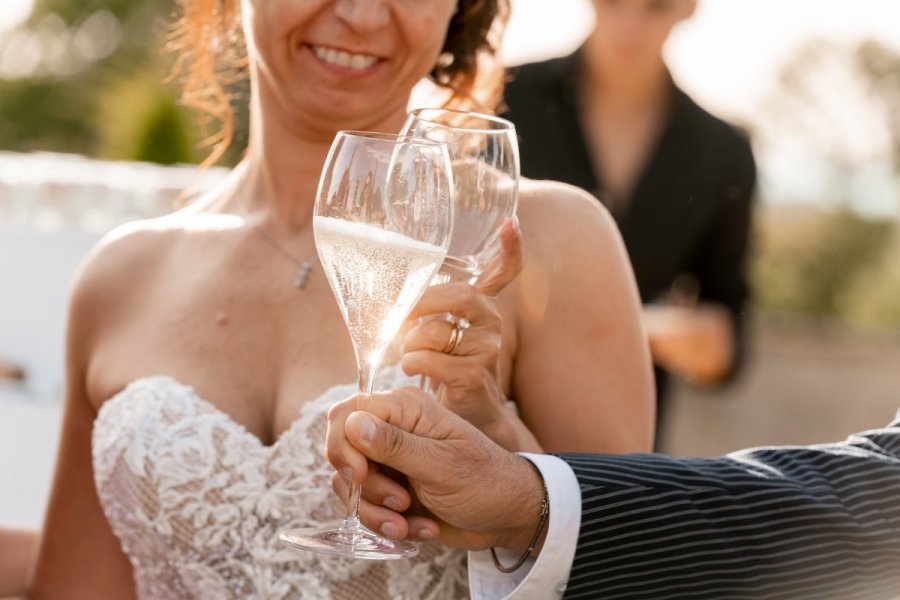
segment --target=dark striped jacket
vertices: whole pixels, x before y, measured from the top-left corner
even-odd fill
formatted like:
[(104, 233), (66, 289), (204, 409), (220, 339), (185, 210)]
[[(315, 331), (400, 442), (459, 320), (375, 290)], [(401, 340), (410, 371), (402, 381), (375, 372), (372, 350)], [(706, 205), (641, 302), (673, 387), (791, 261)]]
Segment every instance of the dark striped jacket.
[(900, 412), (889, 427), (857, 434), (842, 443), (804, 447), (776, 447), (747, 450), (716, 458), (674, 458), (658, 455), (603, 456), (570, 454), (560, 456), (573, 468), (581, 488), (583, 514), (576, 553), (564, 599), (759, 599), (800, 600), (900, 598)]

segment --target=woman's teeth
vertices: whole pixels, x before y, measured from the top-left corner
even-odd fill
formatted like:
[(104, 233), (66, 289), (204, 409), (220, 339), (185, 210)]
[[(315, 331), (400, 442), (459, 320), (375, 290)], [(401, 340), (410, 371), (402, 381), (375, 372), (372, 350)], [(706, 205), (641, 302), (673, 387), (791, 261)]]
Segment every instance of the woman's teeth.
[(312, 46), (312, 50), (319, 59), (323, 61), (340, 67), (358, 70), (363, 70), (367, 69), (376, 63), (378, 58), (374, 56), (363, 54), (354, 54), (330, 48), (316, 46)]

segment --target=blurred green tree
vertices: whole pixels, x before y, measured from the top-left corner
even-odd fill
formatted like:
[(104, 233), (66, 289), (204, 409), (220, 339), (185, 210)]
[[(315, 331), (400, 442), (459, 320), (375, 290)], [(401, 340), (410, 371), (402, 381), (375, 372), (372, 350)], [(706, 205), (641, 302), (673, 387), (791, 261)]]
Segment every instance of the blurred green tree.
[[(101, 158), (150, 161), (162, 163), (199, 162), (205, 156), (193, 113), (178, 104), (178, 83), (166, 82), (174, 59), (164, 49), (174, 9), (174, 0), (37, 0), (31, 18), (20, 28), (0, 39), (0, 149), (19, 151), (39, 150), (78, 153)], [(239, 155), (242, 137), (239, 133), (237, 147), (221, 162), (234, 163)], [(3, 64), (13, 71), (4, 74)]]
[(900, 176), (900, 52), (875, 39), (850, 44), (828, 39), (812, 39), (796, 50), (780, 71), (778, 80), (761, 107), (766, 115), (755, 131), (764, 148), (771, 149), (793, 141), (808, 155), (820, 159), (826, 166), (830, 197), (822, 200), (843, 202), (853, 206), (854, 180), (873, 165), (883, 166)]
[(854, 292), (858, 291), (860, 278), (866, 278), (890, 245), (895, 227), (892, 221), (866, 218), (845, 208), (834, 211), (796, 210), (772, 210), (758, 219), (757, 235), (758, 249), (753, 271), (755, 301), (758, 307), (768, 310), (805, 313), (820, 316), (847, 316), (847, 307)]
[(856, 49), (855, 56), (856, 66), (864, 76), (864, 82), (873, 101), (879, 105), (882, 118), (887, 126), (885, 131), (889, 137), (891, 154), (895, 171), (900, 177), (900, 53), (874, 40), (864, 42)]
[(756, 303), (764, 309), (807, 313), (845, 319), (868, 325), (900, 327), (900, 237), (897, 232), (900, 202), (892, 218), (867, 218), (854, 211), (859, 187), (871, 184), (873, 164), (892, 173), (895, 181), (900, 180), (900, 53), (873, 39), (853, 45), (826, 40), (812, 40), (793, 54), (781, 72), (779, 82), (764, 105), (768, 118), (757, 131), (765, 147), (793, 143), (825, 165), (820, 201), (831, 210), (773, 211), (758, 223), (758, 248), (753, 270)]

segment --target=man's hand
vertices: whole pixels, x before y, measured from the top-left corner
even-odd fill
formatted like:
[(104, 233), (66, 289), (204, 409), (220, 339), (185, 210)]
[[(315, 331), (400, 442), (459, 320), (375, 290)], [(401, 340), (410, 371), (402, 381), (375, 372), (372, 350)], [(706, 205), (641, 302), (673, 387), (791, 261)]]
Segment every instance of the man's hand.
[[(334, 489), (346, 502), (348, 487), (345, 477), (363, 485), (363, 498), (360, 508), (361, 519), (366, 526), (393, 538), (439, 539), (443, 544), (475, 550), (495, 546), (521, 551), (526, 549), (538, 523), (543, 490), (541, 478), (525, 459), (504, 450), (466, 421), (440, 405), (426, 393), (413, 387), (392, 392), (354, 397), (335, 405), (329, 413), (326, 455), (339, 474), (333, 478)], [(369, 460), (394, 469), (407, 477), (411, 493)]]

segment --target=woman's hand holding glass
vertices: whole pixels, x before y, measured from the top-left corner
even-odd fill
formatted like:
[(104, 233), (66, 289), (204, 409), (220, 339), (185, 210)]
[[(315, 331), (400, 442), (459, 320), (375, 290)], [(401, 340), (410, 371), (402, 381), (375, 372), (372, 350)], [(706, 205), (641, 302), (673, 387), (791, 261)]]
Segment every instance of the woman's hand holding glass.
[(431, 390), (441, 403), (479, 427), (503, 446), (513, 449), (537, 449), (537, 444), (508, 406), (500, 380), (500, 350), (502, 339), (502, 320), (493, 298), (518, 275), (522, 266), (521, 236), (514, 216), (518, 203), (519, 160), (515, 128), (509, 121), (490, 115), (443, 109), (420, 109), (409, 113), (403, 132), (446, 143), (450, 154), (454, 179), (454, 229), (449, 251), (439, 273), (413, 313), (421, 320), (405, 339), (402, 365), (407, 374), (421, 374), (420, 388)]
[[(429, 287), (412, 313), (411, 318), (422, 317), (403, 339), (401, 366), (407, 374), (421, 374), (437, 384), (434, 394), (440, 403), (475, 425), (502, 446), (514, 450), (537, 450), (537, 445), (532, 436), (527, 434), (510, 408), (500, 382), (500, 351), (502, 339), (502, 318), (494, 297), (518, 276), (522, 267), (522, 241), (516, 220), (512, 219), (503, 226), (500, 238), (501, 251), (490, 261), (474, 286), (460, 281)], [(448, 346), (453, 337), (454, 321), (468, 323), (459, 342), (450, 352)], [(433, 315), (452, 315), (452, 320)]]

